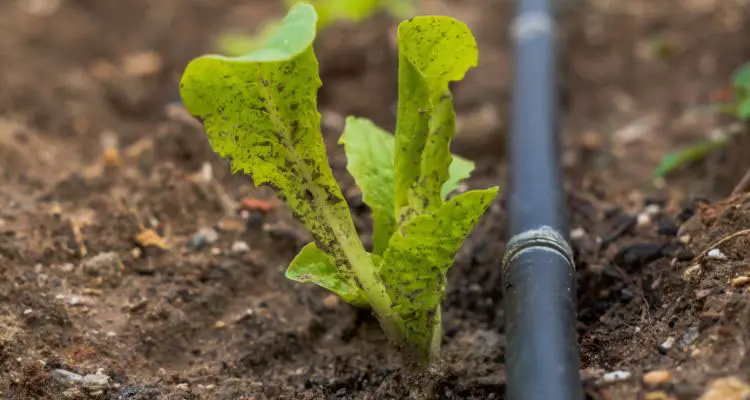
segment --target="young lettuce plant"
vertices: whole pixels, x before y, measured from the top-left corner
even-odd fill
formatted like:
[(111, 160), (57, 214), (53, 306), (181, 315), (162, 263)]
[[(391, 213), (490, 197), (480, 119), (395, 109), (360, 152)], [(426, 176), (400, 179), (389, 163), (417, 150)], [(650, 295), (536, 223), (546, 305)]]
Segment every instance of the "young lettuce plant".
[(293, 6), (278, 28), (254, 51), (238, 58), (207, 54), (190, 62), (181, 80), (181, 95), (188, 110), (202, 121), (211, 146), (217, 153), (232, 160), (233, 170), (248, 173), (257, 185), (266, 184), (274, 187), (297, 217), (312, 234), (314, 241), (306, 245), (290, 264), (285, 276), (298, 282), (312, 282), (336, 294), (352, 305), (371, 308), (388, 337), (421, 362), (430, 362), (440, 354), (440, 304), (445, 292), (446, 274), (461, 244), (496, 196), (497, 187), (447, 196), (473, 171), (473, 163), (450, 154), (449, 145), (456, 128), (449, 83), (463, 78), (467, 70), (477, 64), (477, 45), (465, 24), (448, 17), (426, 16), (403, 22), (399, 27), (399, 104), (395, 137), (363, 118), (349, 117), (340, 141), (345, 147), (349, 171), (362, 191), (364, 202), (372, 209), (374, 222), (374, 251), (366, 251), (357, 233), (348, 206), (329, 166), (321, 132), (316, 96), (321, 83), (313, 45), (318, 17), (313, 6), (302, 3)]

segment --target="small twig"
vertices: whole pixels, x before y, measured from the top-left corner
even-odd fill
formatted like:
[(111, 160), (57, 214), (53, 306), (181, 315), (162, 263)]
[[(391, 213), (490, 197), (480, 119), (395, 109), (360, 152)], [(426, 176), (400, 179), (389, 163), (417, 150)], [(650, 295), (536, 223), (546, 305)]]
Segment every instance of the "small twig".
[(736, 195), (744, 192), (750, 189), (750, 168), (737, 184), (734, 188), (731, 194)]
[(723, 244), (733, 239), (743, 235), (750, 234), (750, 229), (746, 229), (739, 231), (735, 232), (721, 239), (715, 243), (708, 247), (699, 255), (693, 260), (696, 262), (706, 257), (709, 252), (713, 249), (717, 248)]

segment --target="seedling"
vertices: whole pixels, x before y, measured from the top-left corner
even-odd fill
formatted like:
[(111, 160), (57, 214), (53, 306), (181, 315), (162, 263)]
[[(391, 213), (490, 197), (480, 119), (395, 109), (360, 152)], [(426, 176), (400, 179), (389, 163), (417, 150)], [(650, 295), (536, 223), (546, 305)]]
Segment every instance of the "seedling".
[(733, 78), (730, 98), (719, 106), (721, 111), (737, 118), (742, 121), (750, 121), (750, 63), (747, 63), (739, 68)]
[(497, 188), (464, 192), (446, 199), (474, 169), (473, 163), (450, 154), (449, 145), (456, 128), (449, 82), (462, 80), (467, 70), (477, 64), (477, 45), (467, 25), (448, 17), (422, 16), (401, 23), (398, 30), (399, 50), (399, 102), (395, 137), (364, 118), (349, 117), (340, 142), (344, 144), (349, 171), (362, 191), (364, 201), (372, 210), (374, 225), (374, 251), (366, 251), (355, 229), (348, 206), (328, 164), (321, 132), (316, 96), (321, 83), (313, 43), (316, 33), (317, 14), (310, 4), (296, 4), (277, 28), (255, 52), (237, 58), (214, 55), (202, 56), (190, 62), (181, 80), (181, 94), (188, 111), (202, 121), (211, 145), (217, 153), (232, 160), (232, 169), (250, 174), (256, 184), (272, 185), (314, 237), (291, 262), (285, 276), (298, 282), (312, 282), (336, 294), (352, 305), (372, 308), (387, 336), (421, 362), (433, 361), (439, 354), (441, 338), (440, 320), (448, 270), (460, 246), (496, 196)]
[[(726, 134), (721, 134), (678, 151), (665, 155), (654, 174), (655, 179), (662, 178), (674, 171), (704, 159), (710, 154), (727, 146), (728, 140)], [(720, 103), (714, 108), (719, 112), (730, 115), (742, 121), (750, 121), (750, 62), (737, 69), (733, 78), (731, 87)]]
[(678, 151), (667, 154), (663, 157), (661, 162), (654, 172), (654, 178), (663, 178), (672, 172), (704, 159), (710, 154), (725, 147), (727, 143), (727, 137), (724, 133), (712, 138), (701, 142)]

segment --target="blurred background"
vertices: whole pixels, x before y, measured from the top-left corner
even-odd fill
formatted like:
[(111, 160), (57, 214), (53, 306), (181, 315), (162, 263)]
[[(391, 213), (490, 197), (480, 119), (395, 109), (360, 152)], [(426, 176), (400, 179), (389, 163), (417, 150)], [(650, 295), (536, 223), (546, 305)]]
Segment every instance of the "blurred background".
[[(55, 368), (77, 371), (82, 376), (104, 368), (109, 380), (104, 390), (134, 399), (150, 386), (154, 393), (182, 393), (181, 383), (212, 399), (218, 386), (228, 398), (322, 398), (346, 388), (341, 398), (368, 398), (376, 381), (381, 398), (406, 398), (409, 386), (381, 352), (378, 328), (362, 316), (314, 289), (284, 281), (283, 268), (306, 238), (268, 190), (253, 187), (246, 177), (232, 175), (226, 162), (213, 155), (199, 124), (181, 109), (177, 86), (187, 61), (202, 54), (228, 51), (245, 45), (286, 12), (282, 0), (2, 0), (0, 6), (0, 260), (3, 326), (0, 341), (4, 393), (47, 398), (71, 389), (48, 375)], [(733, 79), (750, 57), (750, 3), (746, 0), (572, 0), (559, 3), (559, 83), (561, 151), (569, 190), (598, 206), (606, 203), (634, 211), (651, 195), (679, 205), (693, 198), (725, 198), (750, 166), (747, 126), (736, 113), (716, 113), (717, 106), (734, 98)], [(397, 46), (394, 29), (405, 13), (450, 15), (467, 23), (479, 41), (480, 65), (453, 87), (460, 125), (453, 151), (478, 161), (470, 186), (504, 185), (505, 137), (512, 79), (509, 28), (514, 12), (510, 0), (405, 0), (394, 14), (383, 8), (354, 21), (336, 20), (322, 28), (315, 45), (324, 84), (318, 99), (333, 166), (353, 206), (361, 211), (357, 222), (367, 236), (366, 212), (345, 171), (345, 158), (336, 143), (347, 115), (366, 116), (387, 129), (394, 129), (397, 86)], [(429, 381), (461, 398), (484, 398), (502, 388), (503, 377), (492, 367), (502, 360), (500, 296), (492, 265), (500, 257), (501, 208), (497, 209), (457, 264), (448, 315), (448, 357), (465, 357), (451, 374)], [(669, 155), (697, 146), (709, 150), (688, 152), (668, 174), (656, 173)], [(594, 353), (584, 357), (584, 367), (606, 368), (620, 359), (613, 355), (605, 361)], [(112, 257), (86, 269), (82, 265), (101, 253)], [(480, 341), (485, 354), (466, 353)]]

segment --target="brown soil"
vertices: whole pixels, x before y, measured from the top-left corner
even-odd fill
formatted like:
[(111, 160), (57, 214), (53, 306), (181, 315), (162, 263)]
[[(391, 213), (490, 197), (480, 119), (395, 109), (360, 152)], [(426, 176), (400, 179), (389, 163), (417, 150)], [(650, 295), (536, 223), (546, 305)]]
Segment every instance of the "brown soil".
[[(7, 399), (502, 399), (504, 338), (498, 265), (503, 249), (505, 212), (499, 200), (464, 246), (450, 275), (445, 310), (444, 362), (424, 374), (407, 371), (371, 317), (329, 297), (322, 289), (285, 280), (283, 270), (308, 236), (267, 188), (256, 188), (246, 177), (230, 175), (226, 162), (213, 155), (200, 128), (177, 104), (176, 83), (188, 59), (211, 50), (211, 41), (222, 29), (252, 27), (283, 12), (275, 0), (175, 1), (16, 0), (0, 2), (0, 188), (0, 397)], [(714, 92), (727, 86), (731, 73), (750, 56), (750, 4), (740, 0), (643, 0), (623, 2), (588, 0), (566, 3), (561, 22), (561, 83), (563, 150), (579, 273), (579, 331), (585, 388), (590, 399), (695, 399), (711, 389), (704, 399), (740, 399), (750, 393), (749, 325), (750, 234), (732, 235), (750, 228), (750, 196), (726, 197), (747, 168), (747, 132), (739, 128), (729, 149), (669, 178), (660, 190), (651, 186), (651, 175), (663, 154), (708, 136), (712, 130), (730, 130), (731, 121), (704, 112)], [(343, 116), (356, 114), (393, 128), (396, 66), (392, 18), (379, 16), (359, 26), (338, 25), (324, 32), (317, 45), (324, 83), (320, 103), (333, 164), (366, 236), (367, 214), (346, 176), (341, 149), (335, 144)], [(455, 88), (461, 127), (455, 150), (479, 162), (471, 187), (504, 182), (503, 144), (510, 83), (508, 36), (510, 1), (424, 1), (422, 12), (450, 14), (469, 23), (480, 41), (481, 65)], [(241, 212), (241, 200), (259, 198), (275, 207), (270, 213)], [(205, 227), (218, 231), (218, 239), (197, 248), (192, 236)], [(71, 382), (60, 370), (105, 380), (104, 384)], [(205, 162), (213, 168), (213, 180), (201, 178)], [(236, 251), (241, 240), (250, 251)], [(627, 379), (609, 379), (617, 371)]]

